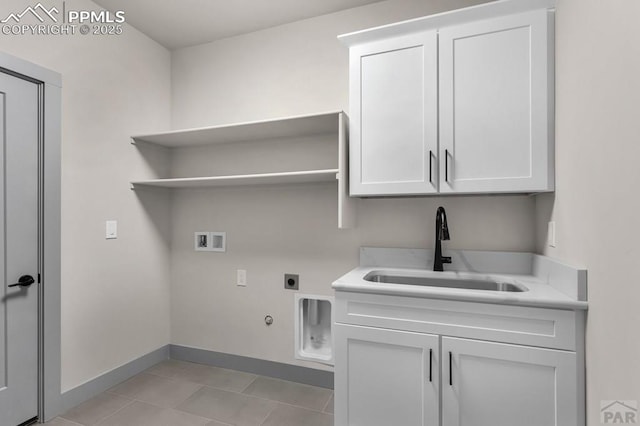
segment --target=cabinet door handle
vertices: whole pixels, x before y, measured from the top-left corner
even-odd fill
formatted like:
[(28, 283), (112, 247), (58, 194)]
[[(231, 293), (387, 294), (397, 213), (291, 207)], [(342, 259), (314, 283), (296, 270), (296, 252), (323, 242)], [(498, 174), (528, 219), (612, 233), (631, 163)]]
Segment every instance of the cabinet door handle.
[(445, 181), (448, 182), (449, 180), (449, 156), (448, 149), (445, 149)]
[(429, 182), (432, 183), (433, 183), (432, 174), (432, 160), (433, 154), (432, 150), (429, 150)]
[(452, 367), (452, 353), (450, 350), (449, 355), (449, 382), (450, 386), (453, 386), (453, 382)]
[(433, 355), (433, 351), (434, 350), (430, 349), (430, 353), (429, 368), (429, 382), (432, 382), (432, 377)]

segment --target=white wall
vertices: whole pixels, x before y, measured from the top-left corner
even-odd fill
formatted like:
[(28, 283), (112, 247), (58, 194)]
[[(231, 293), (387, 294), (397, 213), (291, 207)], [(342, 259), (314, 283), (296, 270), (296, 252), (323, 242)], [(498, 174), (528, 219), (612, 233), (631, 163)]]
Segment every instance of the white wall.
[[(588, 269), (589, 305), (587, 339), (588, 425), (599, 424), (600, 400), (640, 400), (640, 341), (638, 337), (640, 326), (640, 284), (636, 273), (640, 256), (639, 246), (640, 228), (638, 219), (640, 172), (637, 161), (640, 157), (640, 124), (638, 109), (640, 102), (640, 2), (633, 0), (602, 1), (598, 0), (559, 0), (557, 7), (556, 38), (556, 134), (557, 188), (555, 195), (537, 196), (538, 251)], [(557, 248), (546, 247), (546, 229), (549, 219), (556, 221)]]
[[(169, 295), (168, 242), (169, 208), (164, 193), (139, 197), (127, 185), (131, 177), (152, 177), (165, 166), (152, 152), (143, 158), (129, 142), (130, 134), (169, 128), (170, 115), (170, 53), (131, 27), (127, 27), (121, 36), (0, 36), (0, 50), (59, 72), (63, 75), (62, 217), (62, 390), (68, 390), (92, 378), (169, 343)], [(119, 239), (105, 241), (105, 219), (117, 219), (119, 223)], [(100, 9), (94, 2), (83, 0), (67, 0), (67, 8), (90, 10)], [(2, 12), (21, 12), (25, 6), (25, 1), (3, 0)]]
[(337, 35), (440, 12), (486, 2), (486, 0), (389, 0), (369, 5), (202, 45), (172, 51), (172, 127), (182, 128), (318, 112), (339, 108), (348, 109), (348, 50), (337, 41)]
[[(428, 247), (433, 246), (436, 208), (441, 204), (447, 209), (452, 239), (444, 247), (493, 250), (532, 251), (535, 247), (535, 199), (526, 196), (372, 199), (359, 201), (358, 228), (351, 230), (337, 230), (336, 188), (330, 184), (293, 187), (216, 189), (176, 192), (173, 199), (172, 272), (172, 343), (288, 363), (315, 366), (319, 365), (296, 362), (293, 356), (293, 292), (283, 289), (283, 273), (300, 273), (301, 293), (332, 294), (330, 282), (357, 265), (359, 246)], [(480, 1), (454, 1), (392, 0), (172, 52), (172, 127), (179, 128), (210, 125), (342, 109), (348, 112), (348, 50), (335, 39), (339, 34), (470, 5)], [(194, 253), (193, 248), (193, 231), (227, 231), (228, 253)], [(226, 149), (215, 161), (229, 173), (229, 167), (244, 168)], [(235, 286), (235, 269), (248, 270), (248, 287)], [(279, 168), (283, 159), (264, 150), (262, 162)], [(175, 175), (188, 173), (181, 158), (173, 166)], [(276, 319), (272, 327), (266, 327), (262, 319), (269, 313)], [(204, 162), (201, 155), (197, 172)]]

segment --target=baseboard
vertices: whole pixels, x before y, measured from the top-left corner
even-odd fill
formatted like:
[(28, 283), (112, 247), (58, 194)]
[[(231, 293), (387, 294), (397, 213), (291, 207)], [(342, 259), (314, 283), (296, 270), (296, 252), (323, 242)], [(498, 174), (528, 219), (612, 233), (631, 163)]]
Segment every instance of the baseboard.
[(189, 347), (177, 345), (170, 345), (170, 358), (178, 360), (192, 362), (230, 369), (306, 384), (326, 388), (333, 389), (334, 383), (334, 376), (333, 372), (298, 366), (253, 358)]
[(61, 401), (60, 414), (96, 396), (114, 386), (136, 375), (162, 361), (169, 359), (170, 347), (167, 345), (158, 349), (107, 372), (89, 381), (66, 392), (61, 395)]

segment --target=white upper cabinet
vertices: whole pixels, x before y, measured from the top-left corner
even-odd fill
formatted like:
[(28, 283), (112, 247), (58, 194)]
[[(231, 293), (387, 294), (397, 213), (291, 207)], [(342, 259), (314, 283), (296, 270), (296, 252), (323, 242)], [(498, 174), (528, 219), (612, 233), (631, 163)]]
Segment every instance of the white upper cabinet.
[(351, 129), (350, 156), (350, 195), (387, 195), (413, 193), (429, 193), (437, 191), (437, 177), (434, 165), (437, 147), (437, 31), (431, 31), (387, 39), (354, 47), (350, 53), (350, 97), (353, 103), (351, 112), (353, 121)]
[(350, 47), (350, 172), (350, 196), (415, 195), (438, 193), (528, 193), (554, 191), (554, 95), (553, 0), (507, 0), (468, 8), (351, 34), (339, 37)]
[(549, 46), (550, 26), (546, 9), (443, 28), (439, 31), (440, 157), (440, 192), (533, 192), (553, 190), (553, 124), (551, 115), (553, 98), (550, 92), (552, 63)]

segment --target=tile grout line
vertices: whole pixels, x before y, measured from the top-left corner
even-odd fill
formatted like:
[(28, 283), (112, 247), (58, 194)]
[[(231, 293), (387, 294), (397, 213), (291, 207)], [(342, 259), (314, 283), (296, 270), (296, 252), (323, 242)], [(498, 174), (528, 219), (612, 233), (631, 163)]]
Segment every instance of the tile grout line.
[[(178, 406), (171, 407), (167, 407), (155, 404), (148, 401), (141, 400), (139, 399), (133, 398), (133, 403), (137, 402), (143, 404), (150, 405), (161, 410), (172, 410), (177, 411), (181, 413), (187, 414), (205, 420), (209, 423), (213, 420), (213, 421), (217, 421), (216, 419), (212, 419), (188, 412), (175, 408)], [(202, 385), (199, 389), (183, 401), (178, 404), (178, 405), (185, 401), (203, 387)], [(107, 419), (106, 417), (99, 422), (101, 422)], [(118, 413), (116, 412), (111, 415), (107, 417), (114, 415)], [(226, 425), (228, 425), (224, 422), (219, 422)], [(97, 423), (96, 426), (100, 426)], [(123, 409), (127, 407), (122, 407)]]
[[(128, 400), (127, 404), (126, 404), (107, 416), (101, 418), (96, 422), (92, 424), (94, 425), (98, 425), (105, 420), (120, 411), (129, 406), (135, 402), (136, 402), (134, 399), (122, 397), (121, 395), (110, 394), (121, 398), (126, 399)], [(63, 415), (58, 416), (66, 420), (73, 422), (77, 424), (78, 423), (74, 421), (66, 418), (63, 413)], [(91, 426), (89, 425), (84, 425), (87, 426)]]
[(169, 408), (182, 412), (182, 410), (178, 410), (177, 407), (188, 400), (190, 398), (202, 389), (203, 389), (204, 385), (198, 384), (196, 384), (200, 387), (197, 389), (186, 398), (178, 403), (174, 405), (171, 407)]
[[(265, 379), (289, 383), (305, 387), (328, 390), (332, 392), (334, 391), (328, 388), (302, 383), (292, 381), (248, 372), (226, 368), (205, 364), (187, 361), (173, 360), (185, 364), (189, 364), (206, 367), (219, 370), (224, 370), (236, 373), (255, 376), (251, 383), (245, 387), (242, 391), (231, 391), (240, 393), (244, 392), (253, 382), (259, 378), (265, 378)], [(186, 381), (214, 388), (226, 390), (226, 389), (208, 385), (202, 383), (194, 382), (190, 380), (182, 380), (152, 372), (147, 372), (150, 374), (170, 379), (174, 381)], [(146, 370), (138, 374), (147, 373)], [(184, 367), (179, 368), (184, 371)]]
[(223, 424), (226, 426), (234, 426), (214, 419), (210, 419), (210, 418), (195, 414), (180, 410), (176, 408), (168, 408), (164, 407), (163, 409), (166, 409), (175, 411), (181, 413), (187, 414), (191, 416), (199, 418), (207, 421), (207, 423), (205, 423), (205, 426), (213, 421), (215, 421)]
[[(175, 406), (164, 406), (148, 401), (140, 399), (133, 397), (127, 397), (128, 399), (132, 399), (134, 403), (135, 402), (154, 406), (154, 407), (162, 409), (171, 409), (176, 410), (176, 407), (181, 404), (202, 388), (204, 386), (201, 386), (201, 387), (183, 401), (182, 401)], [(183, 411), (181, 410), (177, 410), (178, 411)], [(120, 396), (122, 395), (118, 395), (116, 396)], [(197, 417), (201, 417), (203, 416), (199, 416)]]
[(252, 381), (245, 386), (239, 393), (245, 395), (246, 395), (244, 392), (260, 377), (262, 377), (259, 375), (253, 375), (255, 376)]
[(272, 413), (278, 408), (276, 403), (273, 409), (269, 410), (269, 411), (265, 417), (262, 420), (259, 424), (259, 426), (263, 426)]
[[(334, 417), (334, 413), (328, 413), (323, 411), (326, 407), (331, 399), (331, 394), (328, 400), (323, 406), (323, 408), (319, 409), (312, 408), (305, 406), (299, 405), (254, 395), (242, 393), (237, 391), (230, 390), (207, 385), (202, 385), (201, 389), (208, 388), (214, 390), (230, 393), (245, 397), (252, 398), (264, 401), (272, 402), (290, 407), (309, 411)], [(273, 412), (273, 410), (268, 413), (264, 420)], [(191, 413), (175, 408), (179, 411), (184, 412), (191, 414)], [(211, 419), (217, 421), (219, 420), (213, 419)], [(192, 394), (190, 397), (194, 395)]]
[[(82, 424), (77, 422), (64, 418), (60, 415), (56, 417), (57, 418), (63, 419), (66, 422), (74, 424), (72, 425), (84, 426), (86, 426)], [(50, 422), (46, 422), (49, 423), (55, 420), (55, 418), (54, 417)], [(37, 422), (36, 424), (38, 424)]]
[[(331, 396), (335, 393), (331, 391), (328, 399), (321, 409), (316, 409), (304, 406), (281, 401), (250, 394), (240, 393), (243, 395), (249, 396), (260, 399), (274, 402), (279, 403), (293, 407), (305, 409), (310, 411), (333, 415), (330, 413), (326, 413), (323, 411), (331, 400)], [(264, 377), (268, 379), (288, 383), (292, 383), (296, 385), (306, 386), (319, 389), (326, 389), (320, 387), (293, 382), (280, 379), (277, 379), (265, 376), (257, 376), (260, 377)]]
[(321, 408), (320, 410), (290, 403), (263, 397), (254, 395), (241, 393), (234, 391), (229, 390), (206, 385), (203, 385), (203, 387), (210, 388), (214, 390), (217, 390), (235, 394), (251, 398), (259, 399), (260, 400), (274, 402), (279, 404), (286, 405), (292, 407), (323, 414), (332, 415), (334, 414), (330, 413), (323, 412)]
[(277, 402), (277, 403), (291, 407), (309, 411), (316, 413), (328, 415), (333, 416), (333, 414), (318, 410), (310, 408), (292, 404), (284, 402), (272, 400), (268, 400), (270, 401)]
[[(251, 382), (241, 391), (231, 391), (234, 392), (243, 393), (249, 386), (259, 378), (264, 378), (270, 380), (278, 381), (286, 383), (291, 383), (296, 385), (318, 389), (330, 390), (333, 393), (332, 389), (312, 385), (304, 383), (295, 382), (287, 380), (248, 372), (226, 368), (186, 361), (173, 360), (181, 363), (197, 365), (219, 370), (224, 370), (236, 373), (255, 376)], [(151, 374), (157, 376), (166, 378), (173, 381), (185, 381), (219, 389), (227, 390), (228, 389), (220, 388), (184, 379), (177, 379), (173, 377), (167, 376), (154, 372), (149, 372), (146, 370), (138, 374)], [(185, 370), (185, 367), (180, 367), (181, 372)]]
[[(150, 405), (161, 410), (172, 410), (192, 416), (207, 421), (207, 424), (213, 421), (218, 421), (218, 420), (205, 417), (195, 414), (183, 411), (178, 409), (174, 407), (167, 407), (159, 405), (154, 404), (150, 402), (134, 398), (126, 398), (131, 399), (130, 403), (122, 407), (111, 414), (101, 419), (93, 425), (98, 426), (102, 423), (109, 418), (113, 417), (121, 411), (137, 402), (143, 404)], [(71, 422), (80, 426), (86, 426), (75, 422)], [(226, 425), (233, 426), (223, 422), (218, 422)], [(122, 395), (114, 394), (114, 395), (122, 397)], [(65, 420), (71, 421), (69, 420), (65, 418)]]
[[(202, 383), (187, 379), (178, 379), (174, 377), (164, 376), (160, 374), (152, 372), (147, 373), (146, 370), (138, 374), (151, 374), (158, 377), (164, 378), (173, 382), (185, 382), (198, 385), (202, 387), (204, 386), (225, 391), (230, 392), (241, 394), (256, 380), (261, 377), (267, 377), (263, 376), (231, 369), (227, 369), (220, 367), (212, 366), (205, 364), (193, 363), (189, 363), (195, 365), (202, 366), (213, 369), (222, 370), (254, 376), (248, 384), (241, 390), (237, 390), (226, 388), (218, 387)], [(183, 368), (180, 370), (184, 371), (187, 369)], [(180, 362), (188, 363), (184, 361), (180, 361)]]
[(126, 408), (134, 404), (136, 401), (135, 399), (131, 399), (131, 401), (127, 404), (114, 412), (111, 414), (101, 419), (93, 425), (98, 426), (106, 420), (111, 417), (115, 415)]
[[(134, 400), (134, 402), (138, 402), (154, 406), (155, 407), (163, 409), (170, 409), (186, 413), (184, 411), (177, 409), (177, 407), (203, 388), (205, 385), (189, 381), (184, 381), (172, 380), (173, 383), (186, 383), (198, 386), (196, 390), (185, 398), (174, 405), (166, 406), (140, 399), (136, 396), (125, 395), (114, 392), (108, 390), (104, 392), (121, 397)], [(208, 419), (205, 417), (199, 416), (195, 415), (204, 419)], [(163, 377), (162, 375), (157, 377)]]
[(199, 387), (195, 391), (182, 400), (175, 404), (167, 407), (152, 403), (152, 402), (143, 400), (127, 395), (120, 394), (109, 390), (105, 391), (105, 392), (119, 396), (121, 396), (132, 399), (139, 402), (144, 403), (158, 407), (163, 409), (167, 408), (176, 410), (181, 412), (185, 412), (177, 409), (177, 406), (183, 403), (192, 396), (204, 387), (206, 385), (188, 380), (184, 380), (178, 379), (171, 377), (152, 373), (146, 371), (146, 370), (127, 380), (127, 381), (140, 376), (144, 374), (148, 374), (156, 377), (164, 379), (174, 384), (178, 384), (182, 383), (191, 384)]
[(335, 394), (334, 392), (331, 392), (331, 394), (329, 398), (325, 404), (322, 410), (322, 412), (328, 414), (333, 414), (331, 413), (327, 413), (326, 410), (329, 405), (330, 401), (331, 403), (332, 398), (334, 398)]

